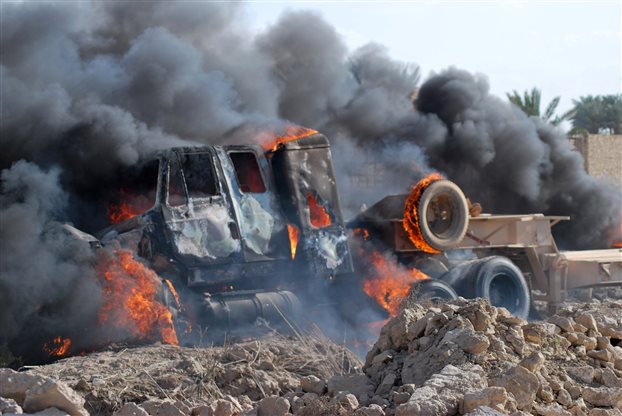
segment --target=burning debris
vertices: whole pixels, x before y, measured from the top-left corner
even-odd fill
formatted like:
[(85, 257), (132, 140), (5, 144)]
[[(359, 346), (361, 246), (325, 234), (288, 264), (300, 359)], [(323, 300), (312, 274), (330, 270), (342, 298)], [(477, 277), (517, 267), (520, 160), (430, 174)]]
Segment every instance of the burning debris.
[(135, 259), (133, 253), (127, 250), (118, 250), (100, 260), (98, 270), (102, 280), (104, 302), (99, 313), (99, 323), (103, 325), (111, 325), (122, 332), (127, 332), (118, 340), (129, 340), (153, 342), (158, 341), (174, 345), (179, 344), (173, 323), (171, 313), (162, 300), (157, 298), (161, 296), (163, 281), (151, 270)]
[(65, 356), (68, 352), (71, 345), (71, 339), (67, 338), (63, 338), (59, 336), (50, 342), (44, 345), (43, 350), (47, 354), (52, 357), (61, 357)]
[(363, 281), (363, 289), (365, 293), (373, 299), (393, 317), (397, 314), (402, 303), (406, 299), (410, 293), (414, 283), (422, 280), (429, 279), (429, 276), (415, 268), (407, 269), (403, 266), (399, 265), (395, 259), (387, 258), (377, 251), (373, 251), (367, 258), (372, 265), (371, 277)]
[[(421, 199), (423, 192), (433, 183), (444, 178), (439, 173), (434, 173), (429, 175), (417, 183), (412, 189), (405, 203), (404, 210), (404, 220), (403, 225), (410, 239), (416, 247), (427, 253), (439, 253), (441, 251), (430, 246), (423, 236), (421, 231), (418, 211), (418, 205)], [(443, 215), (448, 215), (449, 209), (446, 208)], [(446, 218), (442, 217), (439, 219), (443, 220)]]

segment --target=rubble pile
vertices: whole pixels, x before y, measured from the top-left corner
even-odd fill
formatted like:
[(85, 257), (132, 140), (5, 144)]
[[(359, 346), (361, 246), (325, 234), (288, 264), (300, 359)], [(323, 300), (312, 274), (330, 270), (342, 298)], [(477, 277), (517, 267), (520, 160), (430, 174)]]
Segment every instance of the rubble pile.
[(569, 306), (544, 322), (527, 322), (510, 314), (503, 308), (496, 308), (481, 300), (468, 301), (460, 300), (427, 308), (420, 305), (409, 306), (385, 325), (377, 342), (367, 356), (364, 371), (370, 381), (368, 391), (358, 399), (363, 403), (376, 403), (386, 408), (385, 414), (408, 415), (494, 414), (577, 415), (620, 415), (622, 408), (622, 302)]
[[(326, 340), (284, 339), (264, 340), (218, 348), (180, 348), (169, 346), (156, 346), (105, 352), (67, 359), (23, 373), (2, 370), (3, 377), (41, 378), (35, 385), (49, 385), (52, 378), (63, 380), (70, 388), (59, 383), (54, 389), (66, 393), (69, 399), (45, 401), (47, 408), (56, 407), (61, 414), (82, 415), (83, 410), (93, 414), (172, 416), (276, 416), (292, 414), (302, 416), (342, 415), (373, 416), (461, 415), (622, 416), (622, 301), (568, 305), (546, 321), (527, 322), (481, 300), (458, 299), (447, 303), (408, 306), (386, 323), (363, 365), (345, 349)], [(38, 412), (42, 406), (32, 407), (34, 390), (25, 381), (9, 392), (0, 377), (0, 413)]]
[[(318, 336), (290, 338), (275, 336), (269, 338), (222, 347), (190, 348), (162, 345), (120, 349), (67, 358), (48, 365), (38, 367), (19, 373), (9, 369), (0, 369), (0, 397), (14, 400), (21, 408), (19, 412), (4, 410), (0, 401), (0, 414), (29, 412), (34, 413), (44, 409), (28, 406), (32, 386), (57, 380), (58, 388), (70, 392), (80, 398), (82, 408), (92, 415), (128, 414), (139, 415), (149, 414), (162, 416), (169, 415), (234, 415), (253, 408), (264, 398), (283, 395), (299, 388), (301, 378), (312, 374), (325, 380), (336, 374), (360, 371), (362, 364), (358, 358), (348, 350)], [(76, 413), (58, 403), (51, 403), (46, 408), (55, 407), (72, 416)], [(139, 404), (139, 410), (133, 403)]]

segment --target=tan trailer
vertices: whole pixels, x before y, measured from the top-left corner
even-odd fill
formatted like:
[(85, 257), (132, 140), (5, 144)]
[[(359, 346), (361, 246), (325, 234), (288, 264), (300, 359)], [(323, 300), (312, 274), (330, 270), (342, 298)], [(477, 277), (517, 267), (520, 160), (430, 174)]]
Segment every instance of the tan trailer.
[[(566, 297), (569, 290), (582, 289), (589, 291), (593, 288), (598, 287), (622, 285), (622, 249), (612, 249), (581, 251), (559, 251), (550, 229), (560, 221), (570, 219), (563, 216), (546, 216), (542, 214), (514, 215), (500, 215), (482, 214), (475, 217), (469, 217), (468, 227), (463, 239), (455, 246), (454, 250), (472, 250), (479, 257), (490, 255), (500, 255), (510, 258), (521, 270), (530, 284), (533, 299), (547, 301), (550, 310), (554, 311)], [(404, 227), (402, 218), (388, 219), (391, 226), (382, 228), (390, 231), (383, 236), (385, 241), (399, 255), (406, 255), (421, 252), (411, 241)]]

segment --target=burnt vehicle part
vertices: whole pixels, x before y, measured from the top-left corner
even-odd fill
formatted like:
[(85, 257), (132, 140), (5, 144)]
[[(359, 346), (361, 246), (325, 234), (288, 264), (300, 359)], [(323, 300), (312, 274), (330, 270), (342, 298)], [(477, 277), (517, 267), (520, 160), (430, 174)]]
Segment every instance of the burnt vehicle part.
[(290, 291), (273, 291), (269, 292), (247, 291), (236, 291), (234, 292), (213, 294), (209, 293), (202, 294), (203, 298), (194, 321), (200, 324), (211, 325), (218, 328), (231, 330), (240, 326), (254, 324), (260, 319), (272, 323), (286, 324), (291, 320), (296, 320), (302, 310), (300, 299)]
[(506, 257), (494, 256), (461, 263), (448, 272), (439, 279), (454, 288), (458, 295), (467, 298), (488, 298), (493, 306), (504, 307), (513, 314), (522, 318), (527, 318), (531, 303), (530, 290), (521, 270)]
[[(289, 289), (302, 294), (319, 283), (330, 284), (337, 276), (352, 273), (352, 262), (348, 248), (328, 141), (324, 136), (317, 134), (281, 146), (273, 152), (266, 153), (258, 146), (221, 146), (174, 148), (161, 152), (148, 164), (153, 178), (142, 182), (153, 184), (151, 189), (140, 190), (152, 197), (148, 209), (141, 214), (106, 228), (99, 235), (105, 244), (118, 244), (137, 253), (161, 276), (173, 282), (182, 297), (193, 303), (200, 298), (200, 312), (206, 319), (248, 323), (260, 319), (274, 318), (272, 304), (286, 312), (294, 312), (292, 305), (300, 303), (292, 292), (283, 295), (280, 289)], [(296, 256), (292, 258), (288, 225), (296, 226), (300, 233)]]
[(413, 207), (417, 212), (417, 223), (410, 226), (418, 228), (421, 236), (429, 246), (438, 251), (445, 251), (456, 247), (463, 239), (467, 231), (469, 219), (469, 211), (466, 198), (458, 186), (450, 181), (441, 179), (433, 182), (425, 188)]
[(432, 279), (427, 279), (418, 281), (412, 285), (409, 295), (409, 297), (416, 301), (430, 300), (434, 301), (439, 300), (450, 300), (457, 299), (458, 295), (452, 286), (444, 281), (430, 278)]
[[(383, 250), (391, 250), (402, 263), (412, 266), (423, 265), (422, 270), (431, 272), (432, 276), (440, 278), (445, 267), (450, 272), (442, 279), (446, 281), (454, 268), (459, 268), (454, 273), (459, 276), (468, 266), (469, 262), (448, 260), (447, 253), (470, 253), (476, 258), (481, 259), (492, 256), (505, 257), (509, 265), (506, 273), (490, 274), (491, 267), (478, 269), (483, 274), (479, 280), (477, 273), (469, 275), (473, 285), (479, 281), (481, 285), (476, 292), (478, 296), (499, 294), (499, 288), (516, 290), (513, 303), (521, 315), (525, 310), (525, 290), (531, 299), (546, 302), (553, 313), (571, 290), (608, 286), (622, 286), (622, 249), (612, 249), (581, 251), (559, 251), (550, 229), (560, 221), (570, 219), (563, 216), (545, 216), (541, 214), (511, 215), (481, 214), (470, 216), (464, 237), (451, 250), (438, 253), (426, 253), (414, 244), (404, 226), (404, 211), (408, 195), (393, 195), (386, 197), (355, 218), (348, 226), (352, 228), (362, 227), (368, 230), (372, 240)], [(506, 302), (498, 297), (491, 302)], [(514, 268), (519, 269), (520, 275), (516, 273)]]
[(346, 275), (353, 272), (353, 265), (347, 242), (347, 238), (339, 200), (339, 196), (328, 138), (320, 134), (310, 136), (281, 144), (272, 155), (272, 165), (281, 203), (287, 219), (300, 230), (300, 240), (298, 244), (301, 252), (295, 259), (298, 264), (315, 276), (332, 278), (338, 275)]

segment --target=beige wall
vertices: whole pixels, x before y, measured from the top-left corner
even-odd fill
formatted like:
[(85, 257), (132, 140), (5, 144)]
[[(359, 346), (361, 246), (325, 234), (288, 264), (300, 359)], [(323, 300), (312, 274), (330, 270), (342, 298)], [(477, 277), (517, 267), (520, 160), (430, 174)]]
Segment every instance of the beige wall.
[(587, 172), (592, 176), (608, 178), (618, 185), (622, 187), (622, 135), (590, 135), (572, 140), (577, 150), (583, 155)]

